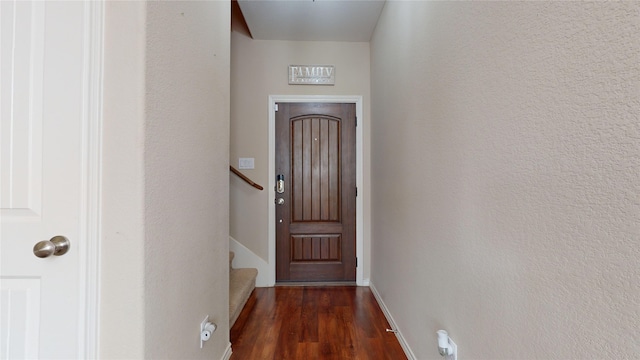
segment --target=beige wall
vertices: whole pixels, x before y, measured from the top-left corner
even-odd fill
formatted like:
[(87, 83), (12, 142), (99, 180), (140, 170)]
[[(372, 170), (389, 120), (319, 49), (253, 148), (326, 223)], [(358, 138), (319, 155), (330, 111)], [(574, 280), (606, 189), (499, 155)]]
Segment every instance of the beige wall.
[(146, 14), (144, 2), (106, 2), (105, 7), (104, 105), (103, 120), (102, 207), (100, 263), (101, 267), (100, 302), (99, 357), (103, 359), (144, 359), (144, 180), (143, 163), (144, 134), (145, 22)]
[[(228, 179), (229, 131), (230, 3), (224, 1), (150, 2), (147, 6), (147, 40), (145, 174), (145, 257), (145, 353), (148, 358), (196, 359), (219, 358), (229, 341), (228, 312), (228, 285), (229, 183)], [(203, 350), (199, 349), (198, 326), (207, 313), (219, 328)]]
[[(159, 358), (220, 359), (229, 345), (228, 311), (228, 196), (229, 120), (230, 4), (226, 2), (135, 2), (107, 3), (106, 27), (105, 74), (104, 191), (102, 257), (101, 338), (101, 358)], [(219, 327), (204, 349), (200, 349), (198, 326), (207, 314)]]
[(372, 103), (371, 173), (372, 183), (372, 280), (417, 359), (439, 359), (435, 331), (448, 329), (464, 359), (581, 359), (636, 358), (640, 352), (640, 246), (640, 217), (638, 177), (640, 166), (640, 66), (640, 5), (636, 2), (617, 3), (515, 2), (390, 2), (386, 4), (371, 43)]
[[(264, 260), (269, 261), (268, 234), (268, 210), (273, 204), (269, 202), (269, 192), (274, 190), (266, 188), (269, 182), (268, 105), (268, 95), (363, 95), (363, 118), (360, 123), (364, 128), (364, 138), (369, 139), (369, 129), (370, 87), (369, 58), (369, 43), (311, 42), (253, 40), (241, 31), (233, 31), (231, 51), (231, 142), (230, 163), (237, 168), (239, 157), (255, 157), (255, 170), (242, 170), (247, 176), (265, 187), (265, 191), (257, 191), (232, 175), (230, 179), (230, 235)], [(336, 77), (335, 86), (288, 85), (287, 66), (295, 64), (335, 65)], [(369, 224), (368, 190), (369, 142), (364, 140), (364, 189), (360, 189), (364, 197), (364, 223)], [(369, 228), (365, 226), (363, 238), (366, 259), (369, 255)], [(368, 261), (365, 261), (364, 278), (369, 279)]]

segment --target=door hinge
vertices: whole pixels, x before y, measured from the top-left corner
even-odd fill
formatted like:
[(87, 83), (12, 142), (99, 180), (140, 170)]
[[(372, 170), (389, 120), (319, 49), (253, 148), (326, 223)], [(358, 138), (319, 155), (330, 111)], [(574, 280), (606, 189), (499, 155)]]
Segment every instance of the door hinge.
[(356, 186), (355, 191), (356, 198), (358, 195), (358, 189)]
[(358, 267), (358, 258), (357, 257), (355, 258), (356, 268)]
[(358, 120), (356, 115), (355, 120), (355, 125), (357, 128), (358, 124)]
[(274, 111), (277, 112), (278, 110), (278, 104), (276, 104), (278, 103), (274, 104)]

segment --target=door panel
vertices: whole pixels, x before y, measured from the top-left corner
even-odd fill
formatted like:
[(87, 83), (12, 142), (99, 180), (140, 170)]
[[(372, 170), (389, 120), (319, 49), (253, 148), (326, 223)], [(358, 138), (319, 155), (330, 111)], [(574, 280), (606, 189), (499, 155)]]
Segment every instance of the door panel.
[[(85, 247), (81, 238), (82, 164), (85, 82), (85, 2), (0, 1), (1, 32), (0, 179), (0, 316), (0, 358), (16, 359), (59, 358), (80, 358), (81, 336), (79, 328), (82, 318), (82, 297), (80, 285), (80, 252)], [(37, 258), (32, 249), (37, 242), (57, 235), (65, 235), (71, 242), (71, 248), (65, 255)]]
[(1, 123), (0, 141), (2, 145), (0, 149), (0, 160), (3, 166), (0, 175), (0, 203), (3, 219), (9, 217), (23, 220), (39, 218), (41, 211), (42, 133), (42, 105), (44, 57), (43, 58), (45, 35), (44, 30), (44, 6), (40, 4), (31, 4), (27, 2), (14, 3), (3, 0), (0, 10), (2, 28), (1, 35), (2, 52), (0, 61), (2, 65), (0, 93), (2, 97), (0, 109)]
[(281, 103), (276, 114), (276, 173), (285, 177), (285, 192), (275, 197), (284, 199), (284, 203), (276, 206), (276, 253), (276, 281), (355, 281), (355, 104), (303, 103)]
[[(2, 289), (0, 289), (0, 326), (3, 335), (0, 341), (0, 349), (2, 352), (0, 358), (5, 359), (34, 359), (38, 358), (39, 343), (40, 297), (40, 279), (18, 278), (14, 279), (2, 279)], [(12, 329), (10, 336), (4, 336), (8, 334), (4, 329)]]
[(340, 143), (339, 132), (340, 118), (301, 116), (291, 120), (291, 136), (293, 144), (291, 157), (292, 186), (294, 203), (292, 223), (303, 222), (323, 221), (340, 222), (340, 186), (339, 182), (340, 168), (339, 156), (340, 152)]

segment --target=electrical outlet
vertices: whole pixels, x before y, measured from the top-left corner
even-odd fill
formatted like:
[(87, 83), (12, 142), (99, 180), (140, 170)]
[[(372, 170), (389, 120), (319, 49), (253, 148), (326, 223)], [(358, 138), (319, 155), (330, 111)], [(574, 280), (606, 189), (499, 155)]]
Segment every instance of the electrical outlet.
[(452, 349), (452, 354), (445, 357), (445, 360), (457, 360), (457, 346), (454, 341), (450, 338), (449, 337), (448, 341)]
[(202, 338), (202, 333), (204, 332), (206, 325), (209, 321), (209, 315), (207, 315), (201, 323), (199, 329), (198, 336), (200, 339), (200, 347), (202, 350), (204, 341)]

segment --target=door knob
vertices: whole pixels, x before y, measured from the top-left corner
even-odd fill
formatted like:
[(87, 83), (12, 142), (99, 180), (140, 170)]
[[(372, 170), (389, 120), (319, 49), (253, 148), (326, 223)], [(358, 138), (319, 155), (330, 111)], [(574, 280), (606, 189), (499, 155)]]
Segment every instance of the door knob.
[(59, 256), (63, 255), (67, 253), (70, 247), (70, 241), (66, 237), (62, 236), (55, 236), (48, 240), (44, 240), (39, 242), (34, 245), (33, 251), (34, 255), (40, 258), (44, 258), (48, 257), (52, 255)]

